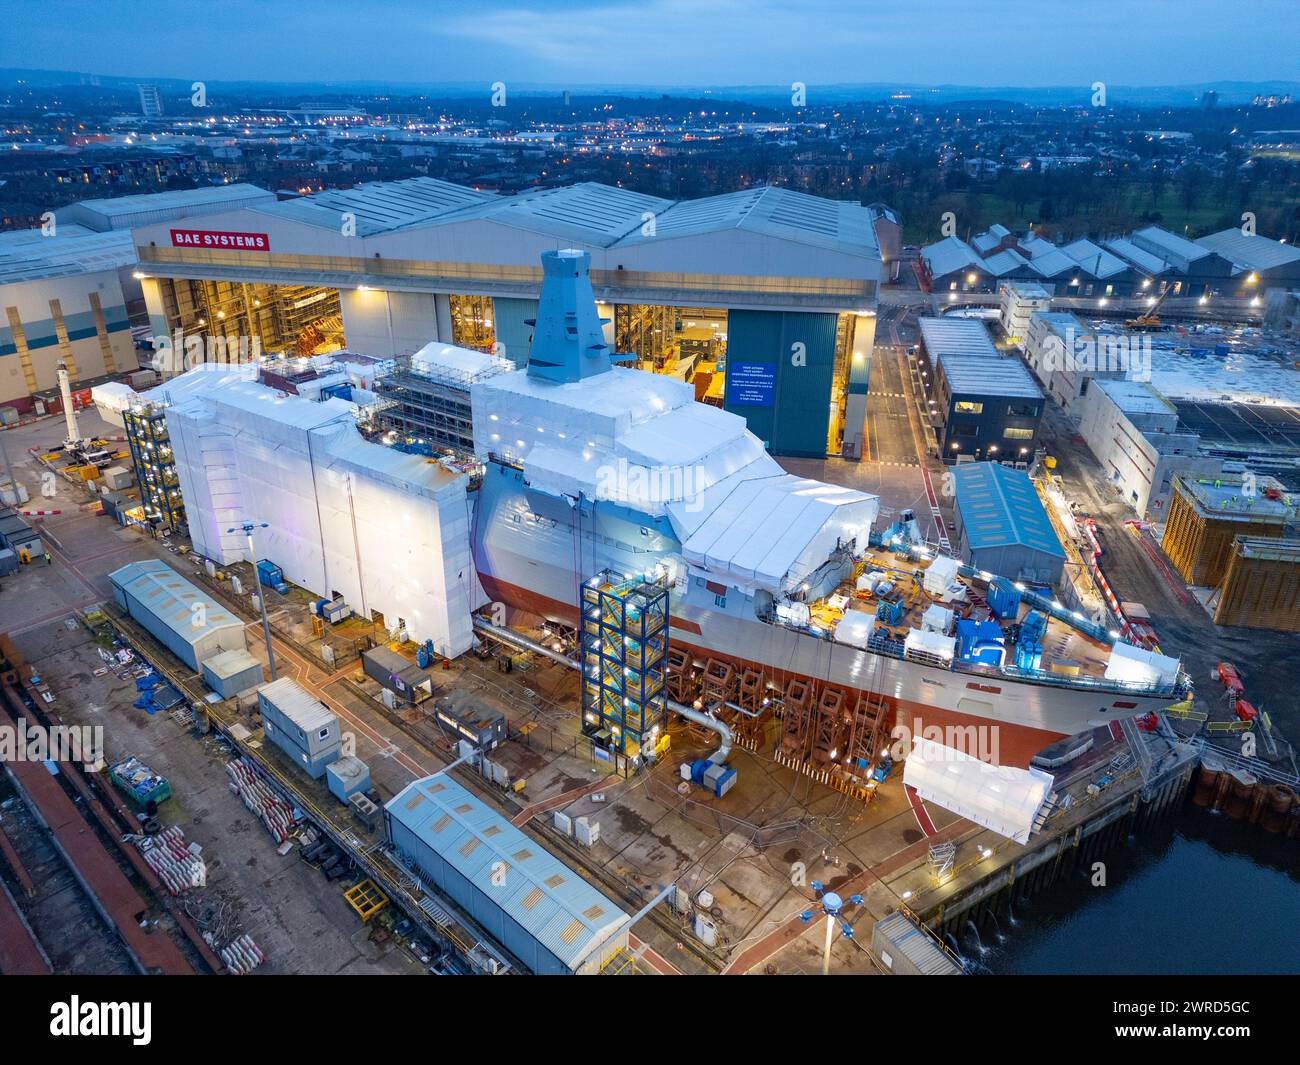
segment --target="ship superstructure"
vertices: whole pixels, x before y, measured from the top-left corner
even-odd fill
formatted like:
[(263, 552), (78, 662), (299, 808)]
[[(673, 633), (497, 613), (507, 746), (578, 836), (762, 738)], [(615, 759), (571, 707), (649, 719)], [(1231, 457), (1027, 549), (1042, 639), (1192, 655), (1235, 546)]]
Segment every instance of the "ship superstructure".
[[(489, 357), (434, 343), (401, 368), (400, 388), (375, 387), (386, 399), (363, 436), (354, 409), (336, 398), (320, 404), (230, 376), (192, 372), (170, 383), (168, 417), (195, 548), (224, 563), (242, 556), (243, 547), (222, 537), (234, 518), (253, 511), (268, 521), (255, 550), (282, 565), (287, 578), (325, 597), (343, 596), (363, 612), (453, 658), (473, 645), (472, 610), (493, 602), (578, 629), (584, 583), (594, 577), (653, 585), (668, 593), (668, 640), (663, 667), (668, 700), (728, 720), (739, 744), (773, 750), (776, 758), (850, 794), (861, 790), (895, 729), (1006, 767), (1026, 766), (1035, 753), (1065, 735), (1163, 707), (1186, 696), (1187, 682), (1175, 660), (1124, 644), (1045, 594), (971, 569), (919, 542), (913, 521), (878, 530), (879, 500), (871, 494), (786, 473), (736, 415), (695, 401), (693, 387), (671, 377), (617, 366), (592, 296), (585, 251), (543, 253), (544, 285), (528, 368), (512, 371)], [(440, 454), (423, 428), (451, 434), (462, 453), (455, 462)], [(427, 389), (439, 398), (420, 412), (403, 397)]]
[(695, 693), (680, 681), (683, 670), (701, 676), (718, 711), (747, 726), (740, 687), (765, 693), (756, 705), (782, 710), (777, 757), (839, 783), (866, 777), (881, 738), (899, 724), (917, 736), (938, 728), (945, 742), (988, 760), (1018, 766), (1059, 737), (1168, 704), (1186, 691), (1176, 660), (1120, 644), (1049, 597), (958, 565), (892, 528), (889, 545), (871, 534), (880, 510), (874, 495), (786, 474), (736, 415), (695, 402), (691, 388), (668, 377), (613, 366), (590, 296), (582, 251), (544, 254), (547, 283), (538, 320), (551, 316), (548, 330), (539, 329), (529, 369), (480, 382), (471, 388), (476, 452), (486, 471), (477, 492), (473, 529), (475, 565), (488, 598), (558, 621), (575, 624), (584, 577), (607, 570), (660, 581), (671, 591), (670, 645), (678, 651), (679, 697)]

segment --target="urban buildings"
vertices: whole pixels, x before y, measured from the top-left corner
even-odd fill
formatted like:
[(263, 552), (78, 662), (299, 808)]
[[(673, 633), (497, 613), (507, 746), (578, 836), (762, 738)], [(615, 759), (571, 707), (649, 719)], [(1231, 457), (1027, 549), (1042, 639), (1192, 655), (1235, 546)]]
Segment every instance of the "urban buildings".
[(1101, 465), (1110, 486), (1139, 516), (1161, 521), (1168, 515), (1175, 474), (1185, 473), (1194, 478), (1215, 478), (1222, 472), (1223, 459), (1200, 452), (1201, 436), (1181, 425), (1178, 408), (1147, 382), (1123, 380), (1102, 380), (1094, 383), (1080, 404), (1079, 433)]
[(1044, 409), (1044, 394), (1018, 357), (1000, 355), (982, 322), (973, 319), (920, 318), (921, 337), (919, 361), (931, 418), (935, 420), (942, 458), (948, 464), (983, 459), (1001, 462), (1029, 462), (1037, 445), (1037, 431)]

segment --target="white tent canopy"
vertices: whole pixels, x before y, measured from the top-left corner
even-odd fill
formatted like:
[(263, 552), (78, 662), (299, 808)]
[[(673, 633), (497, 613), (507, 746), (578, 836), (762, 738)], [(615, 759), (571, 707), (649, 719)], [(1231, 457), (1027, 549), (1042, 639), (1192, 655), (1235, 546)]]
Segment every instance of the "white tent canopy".
[(1037, 812), (1048, 795), (1053, 782), (1052, 775), (1033, 768), (1025, 770), (1006, 766), (996, 766), (930, 739), (918, 737), (905, 763), (904, 784), (915, 789), (922, 798), (1020, 843), (1027, 842)]

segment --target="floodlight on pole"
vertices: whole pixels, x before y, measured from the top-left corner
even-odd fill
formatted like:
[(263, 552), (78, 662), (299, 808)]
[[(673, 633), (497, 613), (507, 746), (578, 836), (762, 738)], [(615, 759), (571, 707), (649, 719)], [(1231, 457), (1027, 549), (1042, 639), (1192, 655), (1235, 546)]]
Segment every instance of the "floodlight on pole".
[(257, 567), (256, 553), (253, 540), (253, 531), (258, 528), (264, 529), (269, 527), (267, 523), (256, 523), (246, 520), (241, 525), (227, 529), (228, 534), (242, 531), (245, 535), (257, 590), (257, 594), (270, 676), (272, 682), (277, 679), (270, 627), (265, 602), (263, 587)]
[(819, 881), (813, 881), (810, 886), (818, 896), (818, 902), (816, 906), (799, 914), (799, 920), (806, 924), (812, 923), (819, 914), (826, 916), (826, 934), (823, 955), (823, 975), (829, 975), (830, 955), (836, 927), (840, 928), (843, 938), (854, 939), (853, 925), (842, 915), (846, 904), (860, 906), (864, 903), (861, 894), (854, 894), (846, 900), (835, 892), (825, 890), (825, 886)]

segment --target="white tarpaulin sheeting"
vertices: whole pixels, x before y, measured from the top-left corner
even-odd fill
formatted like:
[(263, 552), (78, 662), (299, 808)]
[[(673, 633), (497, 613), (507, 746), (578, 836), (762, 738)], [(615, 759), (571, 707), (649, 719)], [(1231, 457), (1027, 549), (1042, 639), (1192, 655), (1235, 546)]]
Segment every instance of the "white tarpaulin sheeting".
[(1138, 684), (1162, 686), (1172, 684), (1176, 679), (1179, 666), (1178, 660), (1122, 642), (1116, 642), (1112, 648), (1105, 671), (1105, 679)]
[(838, 545), (854, 541), (863, 550), (878, 509), (877, 497), (850, 489), (785, 474), (739, 416), (695, 401), (691, 385), (644, 371), (618, 368), (575, 382), (558, 385), (518, 371), (475, 383), (471, 389), (476, 445), (481, 458), (491, 454), (523, 465), (527, 487), (551, 495), (617, 502), (653, 517), (668, 515), (687, 562), (711, 578), (747, 590), (762, 588), (775, 592), (796, 587), (825, 562)]
[(1020, 843), (1027, 842), (1036, 814), (1052, 788), (1053, 776), (1040, 770), (995, 766), (933, 740), (917, 737), (905, 763), (903, 783), (913, 788), (924, 799)]
[(187, 398), (166, 412), (195, 550), (223, 564), (248, 559), (244, 535), (226, 531), (246, 519), (268, 527), (254, 530), (255, 555), (277, 563), (289, 581), (328, 599), (339, 593), (363, 617), (380, 611), (391, 628), (401, 619), (413, 641), (432, 640), (438, 652), (456, 656), (473, 644), (471, 611), (484, 601), (471, 557), (467, 478), (423, 457), (406, 454), (367, 441), (357, 432), (350, 404), (334, 399), (321, 403), (282, 394), (252, 382), (229, 383), (204, 390), (188, 383), (180, 390)]

